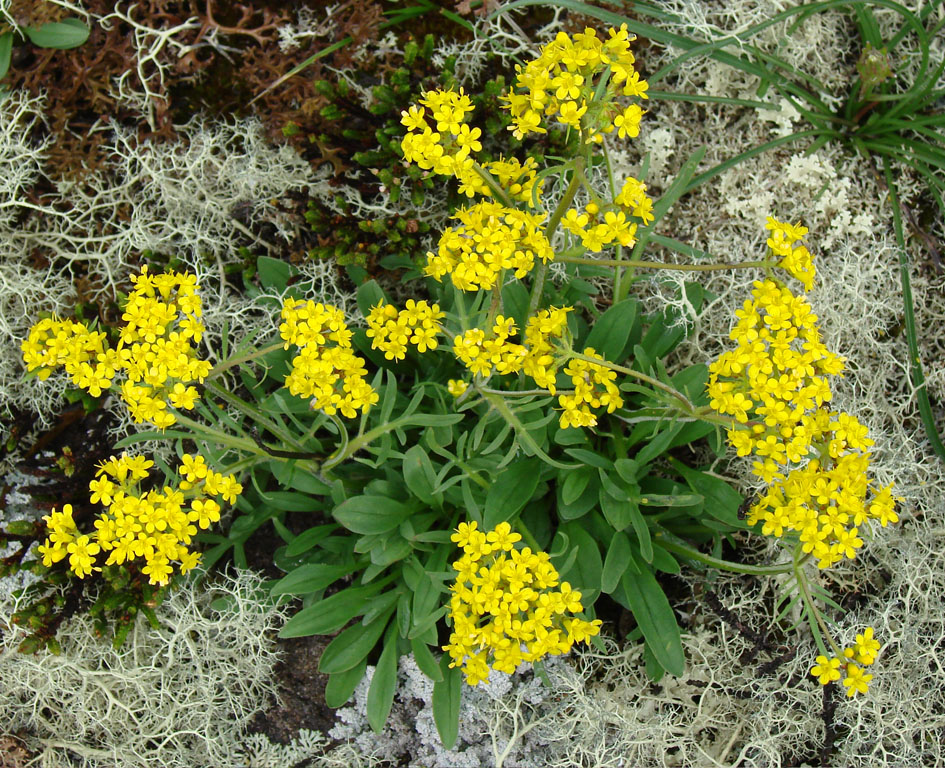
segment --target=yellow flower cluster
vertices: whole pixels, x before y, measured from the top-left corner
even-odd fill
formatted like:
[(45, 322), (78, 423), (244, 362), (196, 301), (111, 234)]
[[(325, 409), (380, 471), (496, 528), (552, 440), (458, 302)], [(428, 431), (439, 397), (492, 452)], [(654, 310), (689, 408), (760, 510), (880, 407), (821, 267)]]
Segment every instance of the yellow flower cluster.
[(494, 371), (500, 374), (518, 373), (522, 368), (529, 351), (522, 345), (510, 342), (509, 338), (518, 331), (513, 319), (500, 315), (496, 318), (490, 338), (482, 329), (473, 328), (455, 337), (453, 351), (457, 358), (474, 374), (489, 377)]
[(809, 230), (799, 223), (795, 225), (780, 222), (772, 217), (767, 217), (766, 229), (772, 232), (766, 243), (774, 255), (780, 258), (777, 265), (802, 282), (806, 291), (812, 290), (816, 274), (812, 255), (804, 244), (800, 242)]
[(748, 524), (762, 523), (763, 534), (783, 537), (787, 531), (798, 535), (804, 552), (812, 554), (820, 568), (827, 568), (845, 558), (852, 558), (863, 543), (858, 530), (870, 518), (884, 525), (898, 520), (890, 485), (877, 491), (868, 477), (870, 439), (867, 428), (849, 414), (832, 411), (825, 405), (833, 398), (827, 376), (842, 373), (844, 361), (823, 346), (811, 307), (803, 298), (796, 297), (782, 284), (771, 279), (754, 284), (753, 299), (736, 312), (738, 320), (729, 337), (739, 345), (710, 364), (708, 389), (711, 407), (745, 426), (728, 432), (729, 440), (740, 456), (756, 455), (752, 471), (771, 487), (749, 511)]
[[(423, 91), (420, 101), (421, 106), (412, 106), (402, 113), (401, 124), (407, 127), (408, 131), (401, 143), (405, 159), (409, 162), (416, 163), (422, 170), (431, 170), (438, 175), (458, 175), (465, 170), (474, 174), (470, 154), (481, 150), (481, 129), (470, 128), (466, 121), (466, 114), (472, 112), (473, 106), (469, 96), (460, 89), (458, 93), (450, 90)], [(428, 119), (435, 124), (436, 130), (430, 127)]]
[[(609, 133), (616, 129), (620, 138), (637, 136), (643, 111), (638, 105), (622, 106), (615, 101), (617, 94), (646, 99), (648, 85), (634, 68), (635, 59), (630, 49), (630, 42), (636, 38), (628, 33), (626, 24), (619, 29), (610, 29), (608, 40), (600, 40), (591, 27), (571, 37), (561, 31), (552, 42), (544, 46), (538, 58), (518, 67), (515, 85), (504, 98), (514, 121), (509, 128), (519, 140), (529, 133), (544, 133), (543, 118), (555, 117), (557, 122), (575, 129), (585, 128), (587, 142), (601, 142), (603, 133)], [(602, 88), (599, 100), (594, 96)]]
[(584, 248), (592, 252), (599, 252), (608, 245), (616, 244), (631, 248), (636, 242), (637, 223), (630, 221), (627, 216), (637, 217), (646, 225), (655, 217), (652, 212), (653, 202), (646, 194), (646, 184), (632, 177), (627, 179), (613, 204), (605, 204), (603, 208), (596, 202), (592, 201), (587, 204), (582, 212), (575, 208), (569, 209), (561, 219), (562, 229), (579, 238)]
[(446, 314), (440, 310), (438, 304), (429, 305), (427, 301), (416, 301), (410, 298), (406, 303), (406, 309), (398, 312), (394, 306), (380, 302), (372, 308), (367, 319), (368, 326), (367, 337), (372, 339), (372, 348), (383, 351), (387, 360), (401, 360), (405, 358), (408, 343), (415, 345), (420, 353), (437, 348), (438, 342), (436, 337), (442, 330), (440, 322)]
[[(559, 395), (559, 404), (563, 409), (559, 422), (561, 428), (575, 427), (596, 426), (598, 420), (589, 408), (605, 407), (610, 414), (623, 405), (623, 401), (615, 384), (616, 372), (601, 365), (578, 359), (571, 359), (563, 371), (570, 377), (575, 388), (573, 395)], [(603, 361), (603, 357), (597, 354), (593, 348), (587, 347), (582, 354)]]
[(484, 533), (474, 523), (461, 523), (451, 538), (463, 549), (464, 554), (452, 566), (457, 571), (456, 582), (451, 586), (450, 617), (453, 630), (448, 644), (442, 648), (451, 655), (451, 668), (462, 665), (467, 684), (474, 686), (489, 677), (490, 668), (510, 674), (523, 662), (534, 662), (546, 656), (567, 653), (575, 642), (584, 642), (599, 633), (601, 620), (587, 621), (572, 616), (582, 611), (581, 593), (572, 589), (569, 583), (561, 582), (548, 554), (514, 546), (521, 538), (507, 522), (500, 523), (494, 530)]
[[(421, 106), (412, 106), (402, 113), (401, 124), (409, 129), (400, 144), (406, 161), (437, 174), (455, 177), (460, 183), (459, 191), (471, 198), (477, 195), (490, 197), (494, 194), (476, 167), (473, 153), (481, 150), (481, 129), (469, 126), (466, 121), (473, 108), (471, 101), (461, 88), (458, 94), (450, 89), (423, 92), (420, 101)], [(544, 181), (539, 181), (536, 191), (537, 163), (531, 156), (523, 163), (514, 158), (507, 159), (501, 159), (485, 163), (482, 167), (493, 176), (512, 199), (531, 205), (533, 195), (539, 200)]]
[(810, 670), (810, 674), (817, 678), (820, 685), (827, 685), (841, 678), (841, 668), (846, 674), (842, 682), (847, 689), (846, 694), (851, 697), (858, 693), (867, 693), (869, 684), (874, 675), (865, 673), (864, 668), (873, 664), (881, 647), (880, 643), (873, 638), (874, 629), (868, 626), (862, 634), (856, 634), (854, 646), (843, 649), (843, 658), (837, 657), (829, 658), (823, 655), (817, 656), (815, 666)]
[(138, 484), (146, 478), (153, 462), (141, 456), (113, 457), (102, 463), (90, 485), (92, 503), (102, 503), (106, 511), (94, 522), (95, 534), (80, 534), (73, 519), (73, 508), (69, 504), (43, 518), (47, 522), (48, 537), (38, 549), (47, 567), (68, 557), (71, 571), (81, 579), (102, 568), (94, 564), (99, 553), (110, 553), (104, 565), (120, 565), (142, 561), (141, 573), (148, 576), (151, 585), (167, 585), (173, 571), (172, 562), (178, 562), (181, 574), (186, 573), (199, 563), (200, 555), (187, 549), (199, 527), (205, 529), (219, 520), (221, 508), (215, 497), (232, 504), (243, 490), (234, 475), (223, 475), (210, 470), (202, 456), (184, 454), (181, 468), (184, 479), (176, 489), (166, 486), (160, 491), (152, 490), (142, 493)]
[(291, 370), (284, 383), (293, 395), (313, 399), (313, 407), (331, 415), (339, 413), (348, 418), (356, 417), (358, 409), (368, 408), (379, 400), (379, 396), (363, 377), (367, 372), (363, 359), (354, 354), (351, 348), (351, 331), (347, 328), (342, 312), (336, 308), (311, 301), (299, 301), (290, 297), (285, 300), (281, 315), (280, 333), (286, 350), (292, 345), (300, 347), (300, 352), (291, 360)]
[(482, 329), (474, 328), (454, 338), (454, 354), (472, 373), (487, 377), (493, 373), (512, 374), (522, 371), (534, 379), (539, 386), (550, 389), (554, 393), (555, 370), (548, 368), (554, 364), (553, 349), (549, 338), (561, 335), (566, 326), (567, 314), (572, 308), (552, 308), (541, 311), (528, 322), (525, 334), (528, 347), (508, 341), (517, 331), (514, 320), (500, 315), (495, 320), (490, 337)]
[(192, 382), (202, 382), (211, 370), (210, 362), (199, 359), (193, 344), (200, 342), (205, 329), (199, 319), (202, 311), (195, 275), (176, 273), (151, 275), (145, 265), (139, 275), (131, 277), (135, 287), (128, 298), (122, 318), (124, 322), (116, 349), (109, 349), (105, 333), (91, 331), (81, 323), (46, 318), (35, 325), (21, 347), (27, 369), (45, 380), (56, 367), (63, 366), (75, 385), (97, 397), (110, 388), (117, 374), (122, 370), (127, 377), (119, 389), (135, 423), (148, 422), (163, 430), (177, 421), (167, 406), (185, 410), (192, 410), (200, 394)]
[(493, 288), (502, 269), (514, 269), (516, 278), (522, 278), (533, 268), (536, 257), (547, 263), (553, 259), (554, 252), (540, 226), (545, 217), (505, 207), (495, 202), (481, 202), (467, 209), (461, 209), (451, 218), (461, 222), (461, 226), (446, 229), (440, 238), (437, 254), (427, 253), (428, 264), (423, 272), (439, 281), (448, 273), (457, 288), (467, 291)]

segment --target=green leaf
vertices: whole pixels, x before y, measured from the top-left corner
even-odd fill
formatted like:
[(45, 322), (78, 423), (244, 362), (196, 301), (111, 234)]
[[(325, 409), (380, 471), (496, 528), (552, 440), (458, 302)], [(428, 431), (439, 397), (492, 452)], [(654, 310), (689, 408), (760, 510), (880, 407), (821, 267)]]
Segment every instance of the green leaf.
[(367, 716), (370, 727), (376, 733), (380, 733), (388, 718), (392, 705), (397, 683), (398, 639), (394, 625), (391, 625), (384, 642), (384, 646), (369, 687), (367, 699)]
[(682, 392), (691, 400), (695, 400), (703, 394), (708, 380), (708, 367), (704, 364), (700, 363), (689, 366), (670, 378), (675, 389)]
[(704, 511), (715, 519), (739, 529), (747, 529), (747, 524), (738, 518), (738, 511), (743, 501), (743, 497), (725, 480), (688, 467), (678, 461), (673, 459), (671, 463), (673, 467), (686, 481), (693, 490), (704, 497)]
[(294, 274), (295, 270), (288, 262), (266, 256), (260, 256), (257, 260), (257, 271), (260, 282), (264, 289), (271, 290), (281, 294), (287, 287), (290, 277)]
[(368, 625), (358, 624), (348, 628), (335, 637), (325, 649), (320, 659), (318, 667), (320, 673), (333, 674), (350, 670), (364, 660), (374, 647), (386, 628), (388, 620), (394, 609), (390, 607), (383, 615)]
[(609, 595), (616, 589), (624, 573), (628, 569), (639, 570), (634, 560), (628, 537), (623, 532), (615, 532), (607, 551), (601, 575), (601, 590)]
[(11, 62), (12, 54), (13, 30), (9, 30), (0, 35), (0, 79), (6, 76)]
[(529, 295), (527, 291), (520, 281), (515, 280), (506, 284), (502, 289), (503, 305), (506, 311), (506, 316), (514, 319), (518, 328), (523, 328), (528, 314)]
[(559, 496), (557, 508), (559, 518), (566, 521), (578, 519), (588, 513), (598, 502), (598, 496), (600, 489), (600, 482), (598, 477), (592, 475), (581, 496), (572, 504), (566, 504), (560, 496), (563, 491), (563, 483), (559, 487)]
[(658, 506), (672, 508), (682, 508), (696, 506), (702, 504), (704, 500), (702, 496), (698, 494), (667, 494), (645, 493), (638, 500), (641, 505)]
[(628, 525), (632, 525), (641, 549), (642, 554), (646, 562), (651, 562), (653, 551), (650, 532), (647, 522), (639, 508), (639, 501), (636, 495), (636, 484), (631, 485), (632, 490), (628, 492), (625, 488), (612, 481), (605, 473), (601, 472), (600, 477), (602, 484), (600, 495), (601, 509), (607, 522), (611, 524), (616, 531), (623, 531)]
[(462, 683), (462, 674), (459, 667), (449, 668), (451, 659), (447, 653), (441, 657), (439, 667), (443, 678), (439, 681), (434, 683), (432, 707), (435, 724), (444, 749), (451, 750), (455, 744), (458, 736)]
[(627, 357), (630, 335), (638, 310), (638, 303), (636, 299), (628, 298), (610, 307), (595, 321), (592, 329), (584, 343), (584, 347), (591, 347), (609, 361), (619, 363)]
[(371, 548), (370, 553), (371, 562), (379, 566), (388, 566), (406, 557), (412, 552), (412, 545), (398, 533), (395, 532), (381, 540), (381, 542)]
[(614, 466), (611, 460), (592, 451), (578, 448), (566, 448), (564, 452), (587, 465), (606, 470), (609, 470)]
[[(569, 569), (562, 568), (560, 572), (562, 577), (569, 576), (568, 581), (583, 592), (599, 592), (601, 588), (601, 579), (603, 566), (598, 543), (587, 531), (583, 525), (572, 522), (559, 527), (559, 531), (563, 531), (570, 539), (572, 547), (577, 551), (577, 555)], [(585, 609), (596, 600), (596, 594), (592, 594), (583, 600)]]
[(325, 700), (328, 707), (339, 708), (349, 700), (355, 689), (363, 677), (366, 670), (367, 660), (363, 659), (360, 663), (348, 670), (342, 672), (330, 674), (325, 690)]
[(269, 467), (275, 477), (283, 488), (291, 488), (302, 493), (317, 496), (324, 496), (330, 494), (330, 486), (316, 476), (310, 467), (293, 460), (287, 461), (274, 459), (269, 462)]
[(279, 633), (279, 637), (286, 638), (330, 634), (339, 630), (353, 618), (363, 613), (368, 608), (368, 599), (378, 592), (379, 586), (373, 585), (368, 587), (350, 587), (302, 609), (288, 620)]
[(635, 483), (637, 482), (640, 469), (640, 465), (637, 461), (630, 459), (619, 459), (614, 462), (614, 466), (620, 478), (629, 483)]
[(568, 473), (562, 485), (561, 496), (564, 503), (569, 505), (578, 500), (583, 493), (595, 472), (590, 466)]
[(483, 528), (487, 531), (492, 530), (498, 523), (511, 520), (523, 509), (537, 489), (541, 473), (541, 462), (536, 460), (520, 460), (505, 469), (493, 480), (486, 497)]
[(645, 640), (656, 660), (664, 669), (674, 675), (683, 675), (685, 662), (678, 625), (673, 611), (667, 598), (652, 572), (646, 568), (642, 568), (638, 574), (627, 570), (623, 575), (621, 582), (632, 613), (643, 634)]
[(412, 510), (403, 504), (383, 496), (363, 495), (348, 499), (334, 509), (333, 516), (347, 529), (355, 533), (366, 534), (377, 534), (391, 532), (412, 514)]
[(650, 439), (648, 443), (641, 449), (635, 457), (635, 460), (641, 464), (647, 464), (666, 451), (673, 438), (675, 437), (685, 424), (685, 422), (674, 422), (662, 427), (658, 426), (654, 435)]
[(314, 547), (328, 536), (340, 526), (333, 524), (326, 524), (310, 528), (296, 536), (287, 546), (285, 554), (289, 557), (295, 557), (308, 551)]
[(301, 565), (274, 584), (271, 589), (271, 595), (281, 595), (285, 594), (300, 595), (316, 592), (325, 588), (338, 579), (354, 571), (357, 566), (353, 565), (330, 565), (319, 563)]
[(267, 506), (279, 511), (287, 511), (310, 512), (314, 511), (319, 507), (319, 503), (309, 496), (305, 494), (292, 491), (271, 491), (264, 494), (260, 493), (260, 498), (264, 501)]
[(436, 474), (431, 461), (423, 446), (415, 445), (406, 452), (403, 462), (403, 472), (406, 485), (414, 495), (426, 504), (433, 504), (433, 489), (436, 484)]
[(673, 556), (659, 545), (659, 539), (657, 539), (657, 544), (653, 549), (652, 556), (652, 563), (654, 568), (663, 572), (673, 574), (679, 574), (681, 570), (679, 563)]
[(382, 302), (387, 302), (383, 291), (375, 280), (371, 279), (357, 287), (357, 301), (358, 307), (364, 317), (368, 316), (372, 307)]
[(410, 643), (414, 659), (418, 667), (429, 679), (435, 683), (443, 680), (443, 674), (427, 644), (418, 638), (411, 638)]
[(82, 21), (72, 18), (67, 18), (62, 21), (46, 23), (39, 27), (22, 27), (23, 31), (34, 45), (44, 48), (51, 48), (63, 50), (78, 47), (85, 43), (89, 36), (90, 30)]

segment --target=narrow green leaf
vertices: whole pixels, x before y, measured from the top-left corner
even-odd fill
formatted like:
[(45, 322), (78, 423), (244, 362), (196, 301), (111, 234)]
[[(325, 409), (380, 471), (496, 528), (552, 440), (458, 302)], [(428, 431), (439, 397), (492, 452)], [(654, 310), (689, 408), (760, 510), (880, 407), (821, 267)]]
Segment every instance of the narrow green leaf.
[(412, 510), (403, 504), (387, 497), (370, 495), (362, 495), (347, 499), (332, 512), (335, 519), (351, 532), (363, 534), (375, 534), (386, 533), (393, 530), (412, 514)]
[(360, 311), (364, 317), (368, 316), (372, 307), (382, 302), (387, 302), (383, 291), (375, 279), (371, 279), (357, 287), (356, 296), (357, 304)]
[(665, 452), (673, 439), (686, 423), (675, 421), (658, 427), (649, 441), (637, 454), (634, 459), (642, 465), (647, 464)]
[(746, 529), (746, 525), (738, 516), (738, 511), (743, 501), (743, 497), (728, 483), (722, 479), (688, 467), (675, 459), (671, 459), (671, 463), (674, 468), (686, 481), (693, 490), (704, 497), (705, 502), (704, 509), (707, 514), (718, 520), (738, 529)]
[(572, 504), (580, 498), (592, 477), (595, 473), (594, 469), (590, 467), (586, 467), (567, 474), (562, 485), (561, 496), (565, 504)]
[(564, 452), (587, 465), (609, 471), (613, 466), (613, 462), (609, 459), (595, 452), (578, 448), (566, 448)]
[(634, 561), (628, 537), (623, 532), (616, 532), (611, 541), (604, 561), (601, 578), (601, 590), (609, 595), (616, 589), (624, 572), (628, 569), (639, 570)]
[(295, 270), (288, 262), (266, 256), (260, 256), (257, 260), (257, 273), (261, 284), (264, 289), (278, 293), (282, 293), (287, 288), (288, 282)]
[(629, 569), (624, 573), (621, 582), (630, 605), (630, 609), (642, 632), (646, 642), (658, 663), (667, 671), (677, 676), (684, 673), (685, 663), (678, 624), (669, 602), (652, 572), (646, 568), (641, 568), (639, 573), (632, 573)]
[(333, 524), (326, 524), (310, 528), (296, 536), (288, 545), (286, 549), (286, 555), (289, 557), (295, 557), (308, 551), (314, 547), (340, 526)]
[(13, 30), (9, 30), (0, 35), (0, 79), (6, 76), (11, 62), (12, 54)]
[(435, 683), (443, 680), (443, 674), (428, 645), (419, 638), (412, 638), (410, 642), (414, 659), (418, 667), (429, 679)]
[(601, 589), (601, 580), (603, 565), (600, 552), (600, 548), (597, 542), (582, 525), (573, 522), (562, 525), (559, 531), (563, 532), (570, 538), (573, 549), (577, 554), (570, 567), (562, 567), (559, 571), (563, 579), (567, 576), (567, 580), (583, 592), (588, 592), (583, 601), (585, 609), (592, 605)]
[(318, 563), (300, 565), (276, 583), (271, 588), (271, 595), (281, 595), (285, 594), (300, 595), (316, 592), (325, 588), (341, 577), (350, 573), (356, 569), (357, 565), (329, 565)]
[(353, 618), (363, 613), (368, 607), (368, 599), (379, 591), (380, 585), (373, 585), (368, 587), (350, 587), (302, 609), (288, 620), (279, 633), (279, 637), (286, 638), (330, 634), (339, 630)]
[(680, 574), (681, 568), (677, 560), (668, 552), (659, 545), (659, 539), (657, 539), (657, 544), (652, 551), (652, 563), (654, 568), (663, 572), (673, 574)]
[(406, 452), (403, 462), (403, 472), (406, 485), (414, 495), (426, 504), (431, 504), (433, 500), (433, 489), (436, 484), (436, 475), (431, 460), (421, 445), (415, 445)]
[(435, 724), (444, 749), (451, 750), (455, 744), (458, 736), (462, 683), (462, 674), (459, 667), (449, 668), (451, 659), (447, 653), (441, 657), (439, 666), (441, 674), (441, 680), (434, 683), (432, 705)]
[(348, 702), (356, 687), (363, 677), (366, 670), (367, 660), (363, 659), (360, 663), (348, 670), (341, 672), (330, 674), (325, 690), (325, 700), (327, 705), (332, 708), (339, 708)]
[(33, 44), (39, 47), (63, 50), (79, 47), (87, 41), (91, 30), (80, 19), (68, 18), (58, 22), (50, 22), (38, 27), (22, 27), (24, 32)]
[(315, 511), (320, 503), (307, 494), (291, 491), (269, 491), (264, 494), (260, 493), (260, 495), (267, 506), (280, 511), (284, 510), (288, 511), (309, 512)]
[(607, 360), (618, 364), (624, 360), (629, 349), (629, 340), (632, 327), (638, 312), (638, 301), (633, 298), (627, 298), (607, 309), (594, 323), (593, 327), (584, 343), (585, 347), (591, 347)]
[(499, 523), (513, 519), (526, 505), (538, 487), (541, 473), (541, 463), (536, 460), (520, 460), (505, 469), (493, 480), (486, 496), (483, 528), (488, 531)]
[(379, 566), (388, 566), (408, 556), (413, 551), (410, 542), (405, 539), (397, 532), (393, 532), (392, 534), (384, 538), (376, 545), (371, 548), (370, 553), (371, 562)]
[(366, 711), (369, 724), (374, 733), (380, 733), (388, 718), (392, 705), (397, 683), (398, 641), (397, 633), (392, 623), (385, 638), (384, 646), (373, 675), (368, 691)]
[(314, 496), (327, 496), (330, 492), (330, 486), (316, 476), (312, 470), (309, 463), (292, 460), (288, 461), (274, 459), (269, 462), (270, 469), (282, 488), (289, 488), (302, 493)]
[(392, 607), (387, 610), (385, 615), (367, 625), (357, 624), (345, 630), (332, 640), (323, 652), (319, 662), (318, 670), (323, 673), (332, 674), (349, 670), (364, 660), (374, 647), (386, 628), (388, 619), (395, 609)]

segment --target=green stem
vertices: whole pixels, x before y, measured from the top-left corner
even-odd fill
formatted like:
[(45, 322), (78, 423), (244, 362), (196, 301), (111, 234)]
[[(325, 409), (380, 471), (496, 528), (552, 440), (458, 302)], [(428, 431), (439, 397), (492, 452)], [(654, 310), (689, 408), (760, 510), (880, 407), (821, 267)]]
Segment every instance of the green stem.
[(197, 422), (175, 411), (177, 422), (203, 435), (208, 439), (222, 445), (251, 453), (255, 455), (269, 457), (266, 453), (250, 440), (236, 437)]
[[(506, 396), (522, 396), (539, 395), (552, 396), (548, 390), (542, 389), (525, 390), (517, 391), (498, 390), (480, 386), (477, 391), (484, 393)], [(557, 394), (573, 394), (575, 390), (557, 390)]]
[(515, 208), (515, 201), (511, 199), (506, 191), (491, 174), (491, 173), (474, 161), (473, 167), (476, 172), (483, 178), (493, 195), (499, 199), (505, 207)]
[(234, 406), (289, 445), (299, 450), (303, 450), (303, 446), (297, 442), (285, 428), (269, 418), (258, 408), (246, 401), (211, 382), (207, 381), (204, 386), (216, 396)]
[(280, 341), (258, 349), (256, 349), (249, 353), (235, 357), (230, 358), (213, 367), (208, 374), (208, 378), (212, 378), (231, 368), (241, 364), (258, 358), (284, 347), (284, 342)]
[[(581, 183), (581, 177), (583, 173), (583, 158), (577, 156), (574, 160), (574, 172), (564, 195), (552, 215), (545, 230), (545, 237), (550, 241), (556, 231), (561, 219), (571, 204), (576, 193)], [(543, 262), (536, 267), (534, 274), (534, 280), (526, 320), (534, 316), (540, 303), (547, 270), (547, 264)]]
[[(601, 146), (606, 167), (611, 200), (615, 200), (617, 196), (616, 185), (614, 179), (609, 153), (606, 146), (606, 141)], [(612, 300), (612, 304), (618, 303), (621, 292), (621, 285), (623, 277), (623, 268), (617, 263), (614, 267), (614, 274)], [(617, 262), (622, 262), (623, 246), (619, 244), (616, 246)]]
[(577, 264), (600, 265), (614, 266), (618, 268), (622, 267), (682, 271), (717, 271), (735, 269), (760, 268), (771, 266), (769, 261), (754, 261), (735, 263), (694, 264), (688, 265), (684, 264), (662, 263), (641, 260), (597, 259), (563, 255), (558, 255), (554, 261)]
[(671, 538), (662, 532), (657, 532), (654, 536), (658, 541), (660, 546), (669, 551), (682, 556), (724, 571), (762, 576), (768, 576), (789, 573), (794, 569), (795, 565), (793, 561), (772, 566), (756, 566), (740, 563), (736, 563), (707, 555), (673, 537)]
[(845, 658), (833, 639), (820, 613), (817, 608), (809, 589), (803, 570), (803, 565), (808, 556), (805, 557), (799, 560), (795, 559), (793, 566), (794, 574), (803, 600), (809, 612), (813, 615), (823, 637), (825, 637), (835, 655), (842, 660)]
[(541, 552), (542, 548), (539, 544), (537, 540), (520, 517), (516, 520), (514, 528), (520, 532), (524, 540), (533, 551), (534, 552)]
[(501, 269), (498, 276), (492, 292), (492, 297), (490, 306), (487, 317), (487, 328), (491, 329), (494, 321), (502, 304), (502, 287), (504, 283), (505, 269)]

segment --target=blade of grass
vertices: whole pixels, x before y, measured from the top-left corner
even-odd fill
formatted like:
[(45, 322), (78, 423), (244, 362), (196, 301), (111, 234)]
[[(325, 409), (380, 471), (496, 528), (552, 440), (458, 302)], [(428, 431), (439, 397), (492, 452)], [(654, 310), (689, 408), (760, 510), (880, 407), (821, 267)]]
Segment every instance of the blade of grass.
[(768, 102), (709, 95), (680, 93), (654, 90), (650, 89), (648, 93), (651, 98), (658, 100), (668, 100), (698, 103), (719, 103), (728, 105), (770, 110), (773, 105)]
[(915, 390), (921, 419), (932, 448), (941, 459), (945, 462), (945, 448), (938, 433), (927, 390), (919, 353), (909, 270), (910, 266), (906, 248), (898, 197), (887, 158), (883, 158), (883, 173), (893, 212), (895, 233), (899, 251), (899, 263), (904, 305), (905, 328), (909, 350), (909, 363), (910, 377)]
[(827, 135), (833, 137), (835, 132), (828, 132), (818, 129), (811, 129), (791, 134), (785, 137), (780, 137), (753, 148), (723, 162), (694, 178), (689, 184), (685, 191), (689, 192), (708, 180), (720, 174), (743, 161), (760, 154), (783, 145), (809, 137)]

